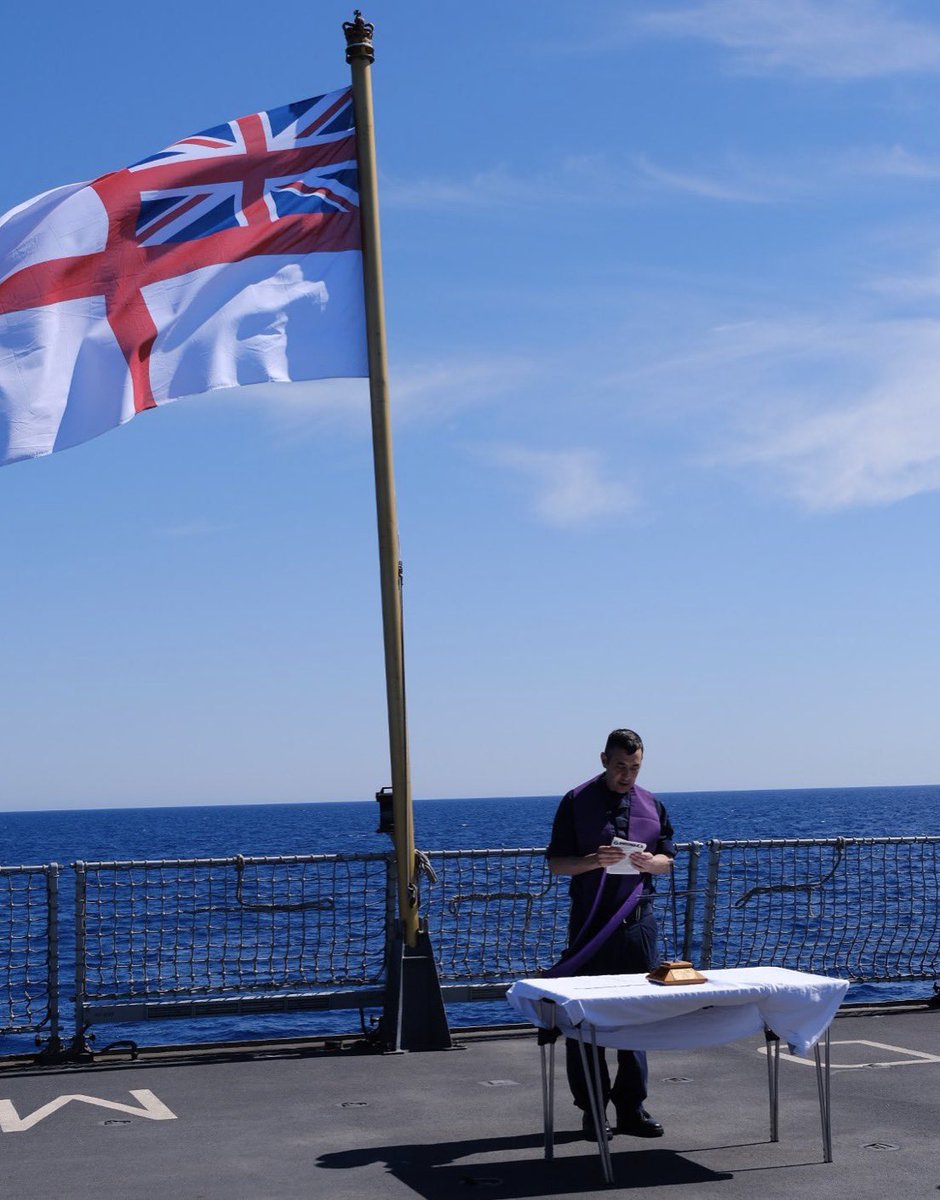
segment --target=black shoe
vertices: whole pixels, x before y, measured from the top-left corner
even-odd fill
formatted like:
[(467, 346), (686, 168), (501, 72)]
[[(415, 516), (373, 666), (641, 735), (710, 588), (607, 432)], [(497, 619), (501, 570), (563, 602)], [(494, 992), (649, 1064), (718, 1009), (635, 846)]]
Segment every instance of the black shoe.
[[(592, 1114), (588, 1111), (584, 1111), (582, 1117), (582, 1133), (585, 1139), (594, 1142), (598, 1141), (594, 1120)], [(604, 1124), (605, 1135), (608, 1142), (613, 1136), (612, 1131), (605, 1117)]]
[(652, 1118), (645, 1109), (641, 1108), (627, 1114), (618, 1114), (617, 1129), (618, 1133), (647, 1138), (654, 1138), (663, 1136), (664, 1132), (663, 1126)]

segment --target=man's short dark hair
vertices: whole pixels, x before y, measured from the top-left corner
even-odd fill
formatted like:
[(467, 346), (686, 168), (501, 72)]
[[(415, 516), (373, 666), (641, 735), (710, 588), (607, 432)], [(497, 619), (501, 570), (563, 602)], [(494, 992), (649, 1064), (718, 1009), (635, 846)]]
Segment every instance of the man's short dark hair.
[(641, 737), (635, 732), (629, 729), (621, 728), (612, 731), (608, 736), (605, 748), (605, 754), (609, 755), (613, 749), (621, 749), (631, 755), (637, 752), (643, 752), (644, 747)]

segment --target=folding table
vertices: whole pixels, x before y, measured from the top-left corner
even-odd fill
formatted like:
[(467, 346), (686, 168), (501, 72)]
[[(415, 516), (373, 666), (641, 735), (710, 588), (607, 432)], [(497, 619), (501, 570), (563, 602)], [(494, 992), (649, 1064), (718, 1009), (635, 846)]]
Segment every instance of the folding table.
[[(791, 1053), (802, 1055), (814, 1050), (825, 1162), (832, 1162), (830, 1091), (829, 1026), (849, 986), (849, 981), (775, 967), (750, 967), (707, 971), (706, 983), (683, 985), (655, 985), (642, 974), (520, 980), (510, 988), (506, 998), (518, 1012), (539, 1027), (579, 1041), (596, 1128), (604, 1129), (597, 1046), (639, 1050), (689, 1049), (722, 1044), (763, 1032), (768, 1039), (768, 1073), (771, 1141), (778, 1141), (779, 1081), (779, 1041), (787, 1042)], [(553, 1157), (554, 1043), (552, 1039), (546, 1065), (546, 1046), (541, 1046), (543, 1112), (546, 1158)], [(613, 1183), (609, 1146), (602, 1135), (597, 1141), (606, 1182)], [(589, 1067), (587, 1046), (591, 1046), (593, 1061)]]

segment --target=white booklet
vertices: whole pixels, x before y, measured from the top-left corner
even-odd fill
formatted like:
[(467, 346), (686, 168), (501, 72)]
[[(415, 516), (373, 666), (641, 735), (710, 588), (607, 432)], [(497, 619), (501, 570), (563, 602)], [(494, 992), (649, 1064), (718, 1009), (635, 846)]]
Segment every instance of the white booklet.
[(620, 875), (639, 874), (639, 870), (630, 862), (629, 855), (633, 853), (646, 851), (647, 847), (644, 843), (613, 837), (611, 844), (623, 850), (625, 857), (616, 863), (606, 868), (608, 874)]

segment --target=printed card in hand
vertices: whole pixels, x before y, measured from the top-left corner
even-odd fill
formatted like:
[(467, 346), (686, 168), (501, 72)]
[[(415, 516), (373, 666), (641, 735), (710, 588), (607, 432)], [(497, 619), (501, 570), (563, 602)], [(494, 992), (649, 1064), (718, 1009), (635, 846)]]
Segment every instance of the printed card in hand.
[(607, 866), (607, 873), (616, 875), (639, 874), (639, 870), (630, 861), (629, 855), (635, 852), (642, 852), (647, 850), (646, 844), (615, 837), (610, 844), (623, 850), (625, 857), (613, 865)]

